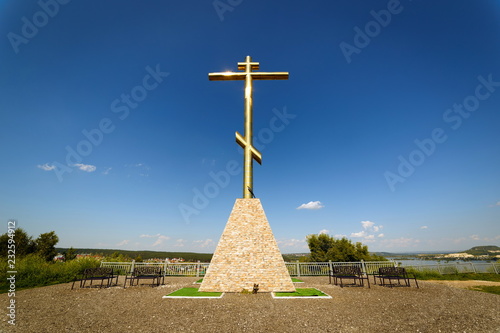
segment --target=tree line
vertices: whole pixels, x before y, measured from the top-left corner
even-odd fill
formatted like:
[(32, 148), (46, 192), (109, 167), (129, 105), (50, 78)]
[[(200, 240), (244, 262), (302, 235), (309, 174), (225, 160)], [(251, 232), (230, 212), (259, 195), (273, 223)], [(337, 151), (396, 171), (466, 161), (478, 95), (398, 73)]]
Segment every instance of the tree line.
[(325, 262), (329, 261), (340, 262), (351, 262), (364, 260), (365, 261), (387, 261), (384, 257), (369, 253), (368, 247), (360, 242), (352, 243), (353, 242), (345, 237), (338, 239), (326, 234), (313, 234), (306, 237), (306, 238), (310, 251), (310, 255), (304, 259), (307, 261), (314, 262)]
[[(55, 246), (60, 240), (54, 231), (40, 234), (36, 239), (28, 235), (26, 231), (21, 228), (17, 228), (13, 237), (15, 248), (15, 252), (16, 258), (21, 258), (33, 253), (48, 261), (52, 261), (57, 254)], [(8, 256), (9, 234), (5, 232), (5, 234), (0, 235), (0, 257), (4, 258)], [(72, 251), (74, 256), (74, 248)]]

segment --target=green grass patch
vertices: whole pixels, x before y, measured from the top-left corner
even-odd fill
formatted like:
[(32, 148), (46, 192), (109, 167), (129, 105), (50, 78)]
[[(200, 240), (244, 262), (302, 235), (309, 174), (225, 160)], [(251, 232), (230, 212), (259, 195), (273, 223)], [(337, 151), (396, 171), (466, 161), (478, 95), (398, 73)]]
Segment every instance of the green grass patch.
[(203, 278), (200, 279), (195, 282), (196, 283), (201, 284), (203, 280)]
[(314, 288), (296, 288), (296, 292), (276, 292), (274, 293), (276, 297), (310, 297), (325, 296), (327, 297), (330, 296)]
[(165, 296), (170, 297), (172, 296), (177, 297), (219, 297), (224, 293), (220, 292), (201, 292), (197, 289), (199, 288), (190, 287), (186, 287), (188, 288), (183, 288), (171, 293)]
[(474, 286), (468, 289), (478, 291), (500, 295), (500, 286)]

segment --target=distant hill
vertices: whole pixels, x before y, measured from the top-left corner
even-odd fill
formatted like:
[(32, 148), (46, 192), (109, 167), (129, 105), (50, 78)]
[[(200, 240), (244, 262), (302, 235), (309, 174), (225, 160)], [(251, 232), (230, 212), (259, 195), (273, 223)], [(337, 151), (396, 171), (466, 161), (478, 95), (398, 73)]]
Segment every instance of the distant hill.
[(285, 262), (295, 262), (306, 256), (310, 255), (310, 253), (287, 253), (289, 254), (282, 253), (282, 256)]
[(480, 255), (499, 255), (500, 253), (500, 247), (491, 245), (489, 246), (479, 246), (473, 247), (470, 249), (462, 252), (464, 252), (473, 255), (479, 256)]
[[(198, 261), (205, 262), (210, 262), (213, 254), (209, 253), (178, 252), (149, 251), (144, 250), (142, 251), (135, 251), (112, 249), (92, 249), (85, 248), (81, 249), (75, 249), (76, 254), (100, 254), (106, 256), (110, 256), (116, 252), (125, 256), (127, 256), (133, 259), (140, 255), (144, 259), (142, 260), (157, 258), (182, 258), (186, 261), (190, 261), (194, 262)], [(69, 248), (56, 248), (57, 253), (62, 253), (66, 252)]]
[[(148, 251), (145, 250), (141, 251), (134, 251), (114, 249), (96, 249), (82, 248), (80, 249), (75, 249), (75, 254), (97, 254), (105, 256), (110, 256), (116, 252), (133, 259), (140, 255), (144, 259), (142, 260), (157, 258), (182, 258), (189, 262), (195, 262), (199, 260), (201, 262), (210, 262), (214, 254), (210, 253), (177, 252)], [(296, 253), (292, 254), (283, 254), (284, 261), (295, 261), (297, 260), (302, 256), (310, 254), (308, 253)], [(56, 248), (57, 253), (65, 253), (69, 248)]]

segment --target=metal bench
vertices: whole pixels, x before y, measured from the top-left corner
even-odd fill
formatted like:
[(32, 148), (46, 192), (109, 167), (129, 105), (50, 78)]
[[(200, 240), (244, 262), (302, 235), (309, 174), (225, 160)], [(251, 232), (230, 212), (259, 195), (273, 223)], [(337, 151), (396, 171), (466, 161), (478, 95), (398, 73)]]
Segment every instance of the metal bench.
[(401, 267), (380, 267), (377, 275), (374, 275), (374, 283), (377, 284), (376, 280), (378, 277), (380, 285), (392, 287), (397, 286), (403, 286), (410, 287), (410, 280), (414, 280), (417, 288), (419, 288), (417, 280), (415, 276), (411, 276), (407, 272), (405, 268)]
[(126, 287), (127, 280), (130, 280), (130, 286), (139, 285), (140, 280), (151, 280), (151, 287), (158, 286), (164, 283), (164, 277), (162, 273), (162, 269), (160, 267), (144, 266), (140, 266), (134, 268), (133, 272), (125, 277), (124, 288)]
[(329, 273), (329, 277), (330, 285), (332, 282), (332, 277), (334, 285), (338, 285), (340, 281), (340, 287), (344, 286), (343, 279), (349, 279), (353, 281), (352, 283), (346, 285), (357, 286), (364, 286), (364, 280), (366, 280), (369, 288), (370, 288), (370, 284), (368, 276), (364, 275), (360, 267), (356, 265), (345, 265), (341, 266), (333, 266)]
[(117, 278), (115, 284), (117, 284), (118, 280), (118, 275), (113, 275), (113, 268), (103, 267), (96, 268), (89, 268), (85, 269), (83, 273), (80, 277), (78, 275), (74, 280), (71, 289), (73, 289), (76, 282), (80, 282), (80, 288), (84, 288), (87, 281), (90, 281), (90, 287), (94, 286), (93, 283), (95, 281), (100, 281), (99, 287), (109, 287), (113, 284), (113, 279)]

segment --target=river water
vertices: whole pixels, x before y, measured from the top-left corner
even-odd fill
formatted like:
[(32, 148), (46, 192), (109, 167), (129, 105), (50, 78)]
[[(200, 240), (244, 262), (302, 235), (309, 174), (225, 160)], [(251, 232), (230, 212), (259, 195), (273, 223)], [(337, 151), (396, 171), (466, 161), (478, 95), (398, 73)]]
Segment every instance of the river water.
[(436, 265), (440, 264), (443, 265), (462, 264), (466, 263), (481, 264), (488, 263), (492, 261), (482, 260), (432, 260), (410, 259), (397, 259), (389, 257), (387, 257), (387, 259), (396, 261), (399, 265), (406, 266), (411, 266), (432, 265)]

